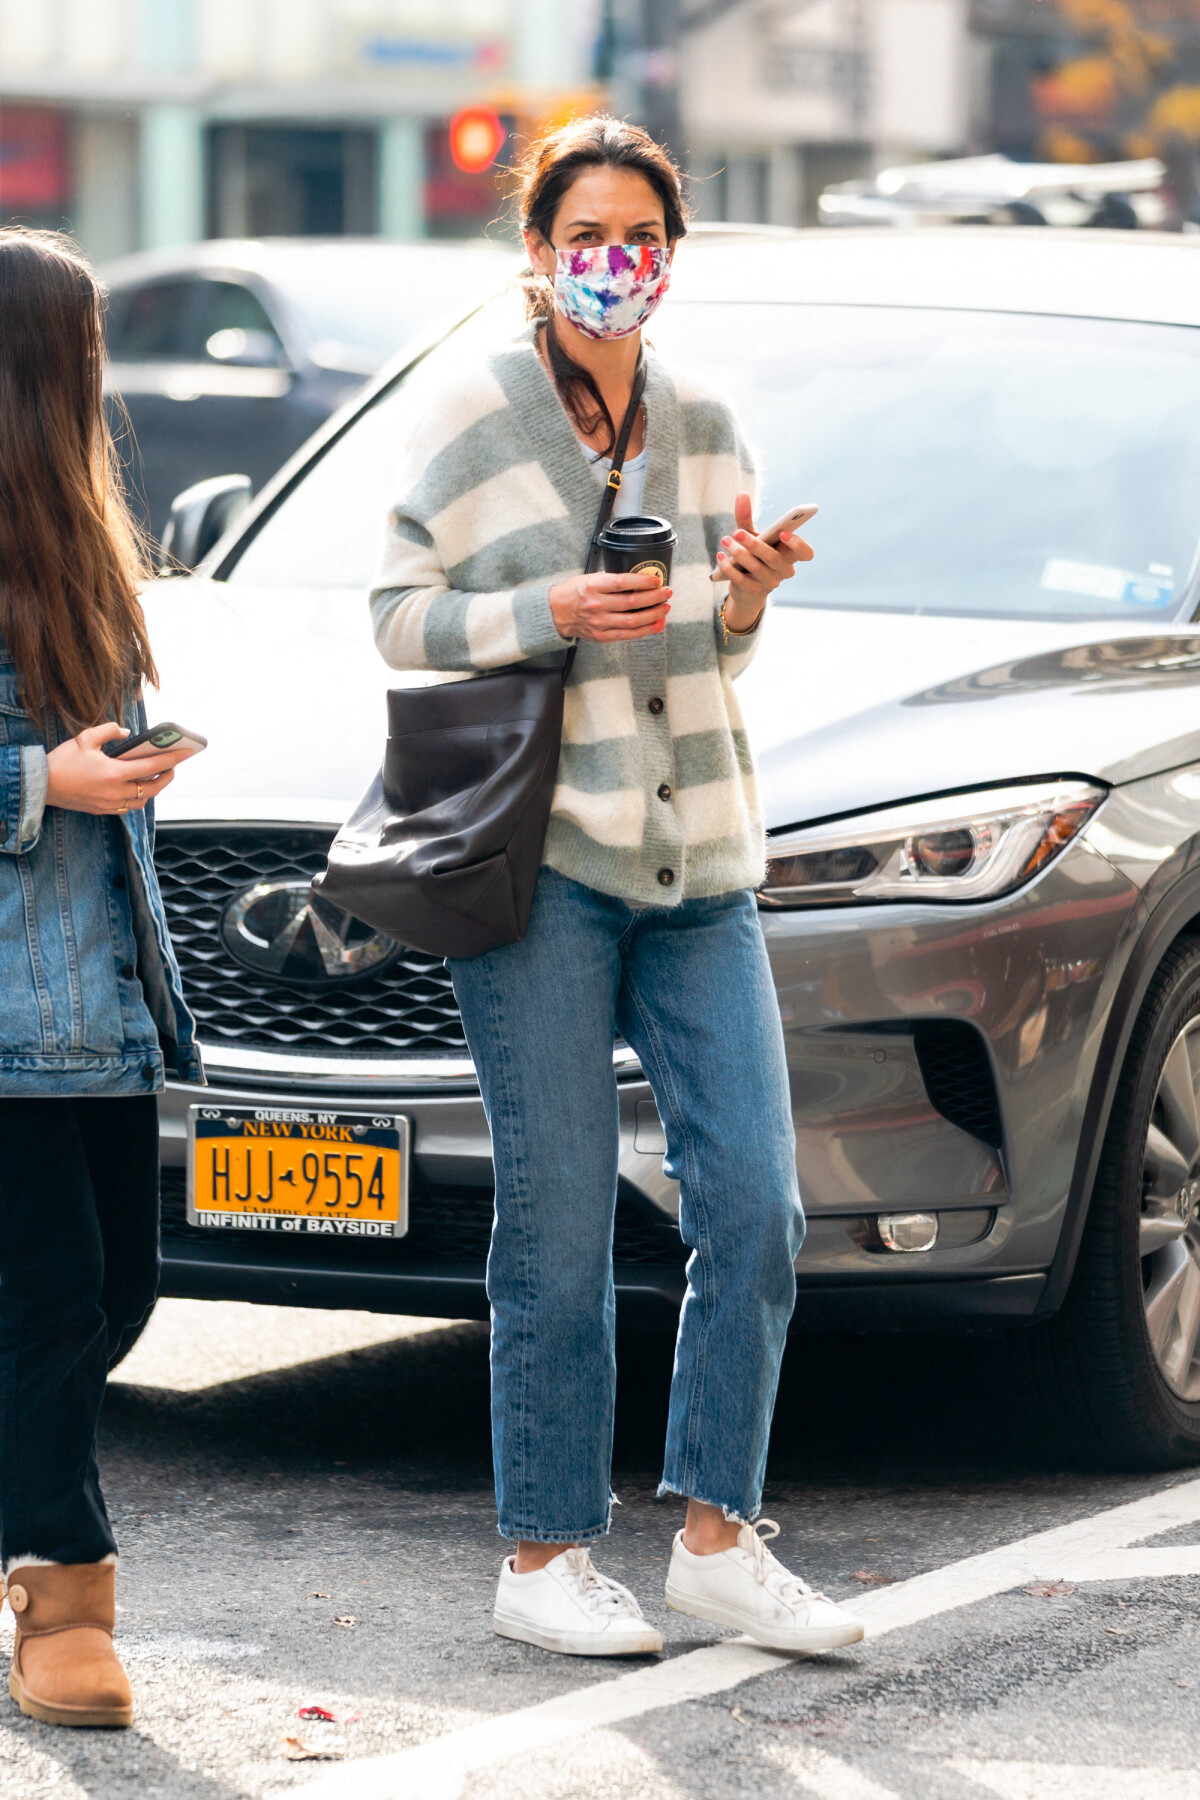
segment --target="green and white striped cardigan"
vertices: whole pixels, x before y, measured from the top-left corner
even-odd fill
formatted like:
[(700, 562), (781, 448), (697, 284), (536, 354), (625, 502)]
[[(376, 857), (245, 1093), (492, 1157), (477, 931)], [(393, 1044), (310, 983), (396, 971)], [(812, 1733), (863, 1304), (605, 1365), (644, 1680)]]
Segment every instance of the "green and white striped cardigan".
[[(733, 497), (753, 485), (752, 465), (728, 407), (649, 355), (645, 397), (648, 454), (643, 509), (672, 520), (679, 537), (671, 580), (674, 596), (665, 632), (642, 640), (604, 644), (580, 641), (566, 696), (562, 754), (543, 860), (561, 874), (636, 906), (662, 905), (757, 886), (764, 874), (763, 836), (751, 759), (731, 681), (747, 666), (761, 632), (726, 642), (717, 612), (727, 588), (709, 581), (721, 535), (734, 530)], [(522, 661), (554, 661), (569, 647), (556, 630), (548, 600), (549, 587), (583, 566), (599, 500), (598, 482), (533, 345), (532, 328), (514, 342), (451, 372), (418, 374), (382, 563), (370, 600), (376, 643), (389, 665), (404, 670), (481, 671)]]

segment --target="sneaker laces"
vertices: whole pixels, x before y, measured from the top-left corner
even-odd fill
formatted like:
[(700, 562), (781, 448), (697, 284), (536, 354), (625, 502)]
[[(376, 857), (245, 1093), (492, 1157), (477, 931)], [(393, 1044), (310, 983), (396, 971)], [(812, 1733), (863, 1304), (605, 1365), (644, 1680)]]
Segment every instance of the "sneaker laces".
[(744, 1526), (740, 1540), (742, 1547), (749, 1550), (753, 1559), (755, 1580), (790, 1605), (800, 1601), (824, 1601), (828, 1604), (827, 1597), (813, 1589), (800, 1577), (793, 1574), (781, 1564), (768, 1547), (769, 1542), (780, 1535), (780, 1527), (774, 1520), (760, 1519), (755, 1524)]
[(643, 1617), (641, 1609), (631, 1592), (620, 1583), (604, 1575), (592, 1564), (589, 1551), (583, 1547), (574, 1547), (564, 1552), (570, 1586), (590, 1613)]

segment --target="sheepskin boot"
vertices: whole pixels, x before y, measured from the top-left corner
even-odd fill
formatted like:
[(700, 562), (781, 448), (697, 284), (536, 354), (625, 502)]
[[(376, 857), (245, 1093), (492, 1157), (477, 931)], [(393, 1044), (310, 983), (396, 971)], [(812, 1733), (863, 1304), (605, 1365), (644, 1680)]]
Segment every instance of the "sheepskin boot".
[(22, 1565), (9, 1572), (6, 1595), (16, 1617), (16, 1637), (8, 1691), (23, 1713), (42, 1722), (68, 1726), (129, 1727), (132, 1716), (132, 1690), (111, 1641), (115, 1617), (115, 1569), (113, 1563)]

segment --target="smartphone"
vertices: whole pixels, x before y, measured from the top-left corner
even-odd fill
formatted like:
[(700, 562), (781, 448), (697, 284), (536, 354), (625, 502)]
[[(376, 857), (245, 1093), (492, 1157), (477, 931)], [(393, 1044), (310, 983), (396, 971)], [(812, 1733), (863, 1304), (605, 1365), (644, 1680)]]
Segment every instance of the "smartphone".
[(131, 756), (135, 759), (157, 755), (163, 752), (181, 748), (193, 755), (207, 747), (207, 739), (200, 734), (172, 722), (165, 722), (143, 732), (124, 739), (111, 739), (101, 746), (105, 754), (114, 758)]
[[(778, 546), (782, 533), (786, 532), (793, 533), (798, 531), (816, 515), (818, 508), (816, 504), (801, 504), (793, 507), (766, 530), (758, 534), (764, 541), (772, 546)], [(729, 578), (714, 570), (710, 578), (715, 583)]]

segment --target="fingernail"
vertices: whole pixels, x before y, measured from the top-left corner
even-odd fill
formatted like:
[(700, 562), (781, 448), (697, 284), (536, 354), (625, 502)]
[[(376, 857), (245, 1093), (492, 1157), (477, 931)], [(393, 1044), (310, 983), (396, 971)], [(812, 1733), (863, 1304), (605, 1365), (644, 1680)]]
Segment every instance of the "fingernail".
[(781, 542), (790, 543), (792, 540), (792, 533), (785, 531), (780, 534)]
[(721, 541), (722, 545), (727, 546), (733, 541), (729, 536), (724, 536)]

